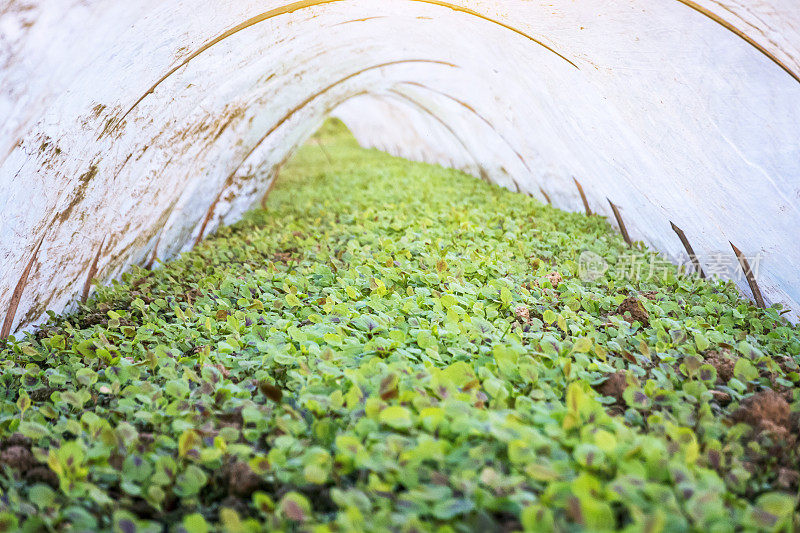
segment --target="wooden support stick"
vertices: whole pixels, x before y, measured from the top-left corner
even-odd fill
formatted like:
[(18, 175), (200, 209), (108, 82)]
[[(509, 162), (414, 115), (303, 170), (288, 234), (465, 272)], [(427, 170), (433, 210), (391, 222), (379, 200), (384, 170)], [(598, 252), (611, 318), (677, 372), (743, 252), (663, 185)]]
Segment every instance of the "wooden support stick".
[(690, 258), (697, 272), (702, 279), (706, 277), (701, 267), (699, 260), (696, 255), (683, 230), (676, 226), (674, 223), (670, 222), (673, 231), (677, 234)]
[(622, 235), (624, 239), (628, 246), (632, 246), (632, 241), (627, 230), (618, 208), (611, 200), (607, 198), (607, 200), (611, 207), (616, 219)]
[(13, 292), (2, 328), (0, 331), (0, 339), (6, 339), (10, 335), (15, 315), (23, 293), (31, 270), (36, 261), (37, 256), (44, 239), (44, 234), (40, 239), (35, 248), (32, 256), (25, 268)]
[(539, 187), (539, 189), (541, 193), (542, 194), (549, 205), (553, 205), (552, 204), (551, 200), (547, 192), (541, 187)]
[(576, 178), (572, 177), (577, 187), (584, 205), (586, 214), (591, 215), (593, 214), (589, 206), (587, 198), (581, 185)]
[(101, 256), (106, 239), (105, 235), (102, 240), (95, 256), (88, 272), (87, 278), (84, 284), (83, 290), (81, 298), (81, 303), (85, 303), (87, 301), (93, 280), (97, 273), (99, 260)]
[(748, 260), (745, 256), (734, 244), (729, 242), (740, 263), (752, 292), (757, 305), (764, 310), (766, 307), (763, 297)]

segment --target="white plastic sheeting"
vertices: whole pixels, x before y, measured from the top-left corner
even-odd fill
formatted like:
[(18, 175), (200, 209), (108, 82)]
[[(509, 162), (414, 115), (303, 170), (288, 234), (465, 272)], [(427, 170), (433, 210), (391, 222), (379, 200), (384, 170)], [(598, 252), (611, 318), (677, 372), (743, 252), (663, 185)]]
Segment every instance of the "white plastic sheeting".
[(607, 198), (617, 204), (631, 235), (676, 258), (684, 249), (669, 223), (682, 227), (708, 273), (723, 270), (751, 295), (729, 243), (754, 260), (767, 306), (778, 301), (797, 311), (800, 307), (800, 246), (797, 242), (800, 189), (800, 7), (796, 0), (449, 0), (310, 0), (288, 3), (272, 0), (131, 0), (0, 0), (0, 317), (11, 331), (37, 323), (46, 309), (63, 310), (82, 295), (88, 278), (112, 279), (130, 265), (171, 257), (259, 202), (278, 165), (333, 111), (345, 120), (361, 142), (409, 157), (449, 164), (538, 197), (570, 210), (583, 209), (573, 178), (581, 181), (593, 211), (612, 217)]

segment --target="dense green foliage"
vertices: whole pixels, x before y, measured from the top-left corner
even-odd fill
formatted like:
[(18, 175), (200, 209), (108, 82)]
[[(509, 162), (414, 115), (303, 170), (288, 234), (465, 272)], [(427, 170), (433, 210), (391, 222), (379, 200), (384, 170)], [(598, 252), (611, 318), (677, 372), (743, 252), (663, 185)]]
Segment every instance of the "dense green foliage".
[[(266, 206), (155, 272), (135, 268), (122, 283), (99, 289), (90, 304), (71, 316), (55, 317), (36, 334), (11, 340), (0, 352), (0, 529), (157, 531), (262, 530), (366, 531), (581, 530), (677, 531), (788, 530), (797, 526), (800, 331), (782, 322), (777, 309), (761, 311), (739, 298), (733, 288), (668, 269), (664, 277), (632, 280), (623, 275), (622, 259), (630, 250), (604, 219), (563, 212), (456, 172), (361, 150), (343, 130), (330, 124), (284, 170)], [(578, 261), (585, 250), (600, 255), (611, 268), (591, 281), (578, 276)], [(639, 247), (635, 250), (644, 262), (655, 256)]]

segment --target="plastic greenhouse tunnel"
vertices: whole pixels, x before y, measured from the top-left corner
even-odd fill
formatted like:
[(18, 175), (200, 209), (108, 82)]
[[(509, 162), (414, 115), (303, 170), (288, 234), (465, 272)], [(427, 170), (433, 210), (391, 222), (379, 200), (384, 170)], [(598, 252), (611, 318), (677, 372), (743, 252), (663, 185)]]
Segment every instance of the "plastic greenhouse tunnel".
[(0, 532), (438, 532), (796, 532), (800, 525), (800, 2), (786, 0), (0, 0)]

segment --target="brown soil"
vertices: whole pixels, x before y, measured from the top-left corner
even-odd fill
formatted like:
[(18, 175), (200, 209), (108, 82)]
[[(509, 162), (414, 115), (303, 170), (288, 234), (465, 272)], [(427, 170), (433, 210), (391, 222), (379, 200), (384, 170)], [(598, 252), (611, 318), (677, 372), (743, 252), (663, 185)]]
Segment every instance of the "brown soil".
[(621, 316), (630, 323), (637, 321), (645, 326), (649, 326), (649, 314), (638, 298), (634, 296), (629, 296), (617, 307), (616, 314)]
[(729, 404), (732, 400), (731, 395), (722, 391), (714, 390), (710, 391), (710, 392), (714, 400), (721, 406), (725, 406)]
[(765, 390), (754, 395), (743, 401), (738, 409), (732, 415), (733, 420), (746, 423), (759, 432), (767, 430), (775, 430), (779, 429), (790, 430), (789, 423), (791, 410), (789, 405), (781, 395), (772, 390)]
[(226, 468), (224, 473), (228, 483), (228, 491), (230, 495), (242, 497), (247, 497), (260, 488), (263, 484), (263, 480), (256, 474), (252, 470), (248, 464), (243, 462), (235, 462)]
[(612, 374), (609, 374), (607, 380), (596, 386), (595, 389), (604, 396), (609, 396), (615, 398), (619, 404), (624, 404), (623, 394), (628, 385), (625, 371), (618, 371)]
[(748, 438), (761, 444), (763, 452), (758, 454), (749, 454), (748, 460), (754, 473), (772, 471), (776, 472), (776, 485), (786, 490), (796, 491), (800, 482), (800, 449), (798, 449), (798, 434), (800, 434), (800, 419), (792, 413), (790, 405), (782, 395), (769, 389), (758, 393), (744, 400), (731, 417), (733, 421), (746, 423), (751, 426), (752, 430)]
[(25, 480), (27, 484), (31, 485), (39, 483), (46, 484), (55, 489), (59, 487), (59, 479), (56, 473), (52, 471), (49, 467), (42, 465), (31, 468), (25, 474)]
[(553, 287), (558, 287), (558, 286), (563, 280), (562, 276), (557, 272), (551, 272), (551, 273), (547, 275), (547, 277), (550, 281)]
[(524, 306), (520, 306), (515, 309), (514, 313), (517, 319), (524, 324), (530, 322), (530, 312), (528, 308)]
[(716, 370), (718, 379), (718, 383), (725, 384), (734, 376), (735, 360), (729, 357), (729, 352), (723, 351), (708, 351), (705, 355), (705, 362), (713, 366)]
[(800, 484), (800, 471), (794, 470), (787, 468), (780, 468), (778, 472), (778, 477), (776, 483), (777, 487), (786, 490), (795, 490)]
[(44, 483), (54, 488), (58, 487), (59, 483), (58, 477), (47, 465), (37, 462), (31, 450), (32, 441), (17, 432), (0, 443), (0, 470), (4, 465), (16, 472), (29, 484)]
[(4, 464), (17, 471), (26, 472), (34, 466), (36, 462), (30, 449), (22, 446), (9, 446), (0, 453), (0, 463)]
[(176, 299), (180, 301), (182, 300), (187, 302), (189, 305), (193, 305), (195, 301), (203, 296), (202, 290), (198, 288), (194, 287), (189, 289), (184, 292), (177, 295)]
[(19, 433), (14, 433), (8, 438), (4, 441), (0, 443), (0, 449), (3, 449), (14, 446), (20, 446), (30, 448), (32, 443), (30, 439), (26, 437)]
[(96, 325), (102, 325), (107, 326), (109, 318), (106, 312), (94, 312), (92, 313), (88, 313), (82, 316), (78, 319), (77, 324), (80, 329), (87, 329), (92, 327)]
[(284, 263), (297, 262), (298, 260), (297, 251), (293, 249), (290, 250), (279, 252), (274, 253), (271, 259), (275, 263)]

